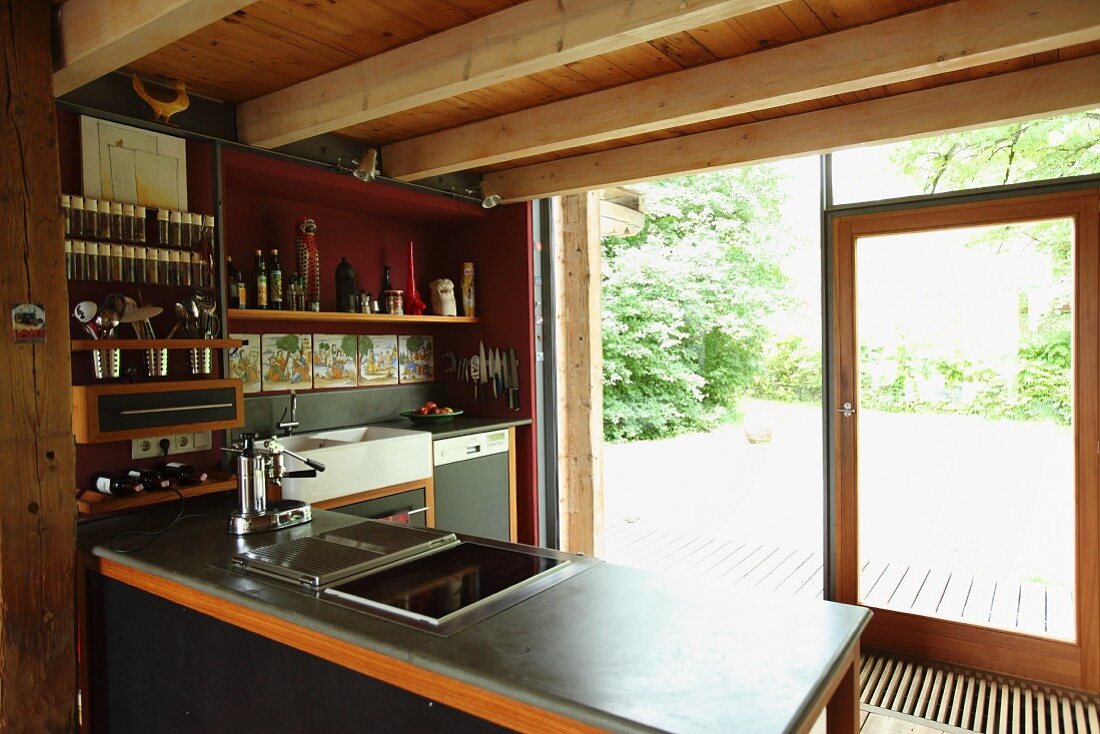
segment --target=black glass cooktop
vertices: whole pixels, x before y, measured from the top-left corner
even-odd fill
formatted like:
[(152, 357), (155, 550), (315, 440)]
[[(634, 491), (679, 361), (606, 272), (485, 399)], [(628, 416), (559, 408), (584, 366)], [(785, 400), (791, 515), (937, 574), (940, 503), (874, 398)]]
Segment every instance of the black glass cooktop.
[(359, 578), (329, 587), (322, 593), (332, 599), (361, 604), (384, 611), (389, 608), (403, 616), (433, 625), (446, 621), (450, 617), (487, 601), (495, 595), (510, 598), (518, 587), (523, 587), (569, 561), (533, 553), (466, 542), (462, 542), (443, 550), (418, 557)]

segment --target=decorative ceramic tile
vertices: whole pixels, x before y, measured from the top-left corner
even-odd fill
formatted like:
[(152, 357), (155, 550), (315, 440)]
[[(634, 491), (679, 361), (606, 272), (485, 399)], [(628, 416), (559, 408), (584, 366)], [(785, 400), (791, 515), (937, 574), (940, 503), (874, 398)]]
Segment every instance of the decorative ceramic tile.
[(433, 341), (431, 336), (413, 335), (413, 336), (399, 336), (400, 350), (399, 381), (403, 383), (409, 383), (426, 382), (434, 380), (434, 364)]
[(357, 339), (355, 335), (313, 334), (313, 385), (315, 389), (347, 387), (355, 387), (357, 383)]
[(358, 339), (358, 382), (359, 386), (393, 385), (398, 384), (398, 340), (395, 335), (379, 336), (360, 335)]
[(262, 338), (262, 386), (264, 391), (272, 391), (307, 390), (312, 388), (312, 377), (311, 362), (312, 342), (310, 334), (264, 334)]
[(239, 339), (248, 343), (239, 348), (229, 350), (229, 379), (241, 379), (243, 385), (243, 390), (245, 394), (261, 392), (261, 334), (228, 334), (229, 339)]

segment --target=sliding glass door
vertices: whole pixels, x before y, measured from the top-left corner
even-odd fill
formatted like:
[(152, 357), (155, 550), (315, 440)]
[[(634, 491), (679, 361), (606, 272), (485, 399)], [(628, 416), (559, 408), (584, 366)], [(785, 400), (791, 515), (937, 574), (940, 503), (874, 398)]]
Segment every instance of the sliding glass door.
[(837, 599), (878, 609), (871, 633), (889, 646), (982, 667), (1081, 686), (1083, 665), (1095, 666), (1097, 541), (1097, 308), (1096, 195), (1077, 194), (905, 211), (837, 219), (834, 230), (834, 331), (836, 335), (833, 427), (836, 440)]

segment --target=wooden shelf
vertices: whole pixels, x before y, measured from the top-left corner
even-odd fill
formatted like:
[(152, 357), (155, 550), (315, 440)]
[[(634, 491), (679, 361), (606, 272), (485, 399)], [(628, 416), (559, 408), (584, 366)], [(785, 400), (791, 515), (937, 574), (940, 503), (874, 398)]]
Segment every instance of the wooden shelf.
[(107, 340), (77, 339), (71, 341), (71, 348), (72, 352), (102, 349), (121, 349), (125, 350), (156, 349), (164, 348), (172, 350), (198, 348), (236, 348), (242, 346), (243, 342), (238, 339), (160, 339), (155, 340), (137, 339), (119, 339)]
[(475, 324), (483, 322), (481, 317), (456, 317), (427, 315), (423, 316), (329, 312), (256, 310), (251, 309), (231, 309), (227, 311), (229, 322), (252, 321), (283, 322), (385, 323), (394, 324), (418, 324), (422, 323), (441, 324)]
[[(179, 497), (172, 490), (160, 490), (141, 493), (127, 497), (115, 497), (92, 490), (81, 491), (77, 490), (77, 504), (80, 515), (88, 517), (98, 516), (119, 511), (177, 501)], [(195, 497), (236, 488), (236, 475), (218, 471), (211, 471), (207, 480), (201, 484), (181, 487), (176, 487), (185, 498)]]

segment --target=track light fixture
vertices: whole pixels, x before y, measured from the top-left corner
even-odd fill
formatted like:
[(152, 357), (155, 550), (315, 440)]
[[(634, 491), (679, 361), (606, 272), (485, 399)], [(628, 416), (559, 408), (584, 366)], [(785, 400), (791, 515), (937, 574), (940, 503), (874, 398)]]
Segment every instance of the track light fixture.
[(379, 176), (378, 163), (378, 150), (375, 148), (370, 148), (358, 158), (351, 161), (354, 167), (351, 172), (354, 177), (363, 182), (370, 182), (375, 180)]
[(452, 195), (472, 198), (480, 201), (481, 206), (486, 209), (490, 209), (496, 206), (502, 201), (502, 197), (498, 194), (487, 190), (484, 184), (480, 184), (479, 188), (461, 188), (451, 187), (450, 191)]

